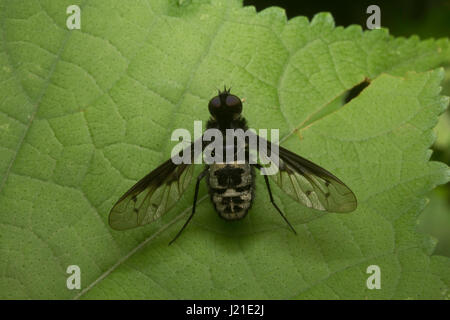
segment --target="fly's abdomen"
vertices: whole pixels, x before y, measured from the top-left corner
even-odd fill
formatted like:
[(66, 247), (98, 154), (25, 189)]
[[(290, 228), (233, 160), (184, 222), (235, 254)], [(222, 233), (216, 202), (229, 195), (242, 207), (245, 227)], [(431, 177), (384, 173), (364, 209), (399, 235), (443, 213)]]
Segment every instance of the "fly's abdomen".
[(229, 220), (235, 220), (242, 219), (246, 215), (252, 204), (253, 196), (253, 174), (252, 167), (248, 164), (214, 164), (210, 166), (209, 173), (208, 182), (211, 198), (216, 210), (222, 218)]

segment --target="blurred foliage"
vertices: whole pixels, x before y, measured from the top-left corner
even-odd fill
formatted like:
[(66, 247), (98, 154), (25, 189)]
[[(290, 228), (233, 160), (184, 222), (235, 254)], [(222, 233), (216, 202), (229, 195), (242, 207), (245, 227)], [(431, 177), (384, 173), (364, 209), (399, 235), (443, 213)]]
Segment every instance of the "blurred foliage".
[(450, 221), (448, 194), (448, 188), (440, 186), (433, 191), (429, 196), (430, 202), (424, 210), (419, 219), (418, 226), (418, 230), (429, 234), (438, 239), (438, 242), (435, 249), (434, 254), (441, 255), (450, 256), (450, 235), (449, 231)]
[[(369, 1), (364, 0), (358, 2), (349, 0), (337, 1), (329, 0), (313, 1), (283, 0), (245, 0), (243, 4), (255, 6), (258, 11), (271, 6), (278, 6), (284, 8), (289, 19), (301, 15), (311, 18), (318, 12), (331, 12), (337, 25), (346, 26), (353, 24), (359, 24), (366, 30), (366, 22), (368, 15), (365, 11), (369, 5), (376, 4), (381, 8), (381, 27), (388, 28), (391, 35), (408, 37), (412, 35), (417, 35), (423, 39), (434, 38), (450, 37), (450, 0), (429, 0)], [(430, 202), (424, 210), (418, 221), (418, 230), (429, 234), (439, 239), (434, 254), (450, 256), (450, 182), (445, 185), (438, 187), (429, 194)], [(433, 152), (431, 160), (440, 161), (450, 165), (450, 110), (448, 109), (441, 116), (438, 124), (435, 129), (436, 140), (432, 148)], [(444, 65), (446, 76), (442, 84), (442, 91), (444, 95), (450, 96), (450, 65)]]

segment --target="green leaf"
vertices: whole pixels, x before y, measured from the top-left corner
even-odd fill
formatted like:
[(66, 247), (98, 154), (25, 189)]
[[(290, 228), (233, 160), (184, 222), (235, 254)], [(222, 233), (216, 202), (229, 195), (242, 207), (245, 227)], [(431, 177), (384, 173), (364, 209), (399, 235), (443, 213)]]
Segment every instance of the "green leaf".
[[(450, 61), (449, 39), (392, 38), (385, 29), (363, 32), (359, 26), (335, 27), (331, 14), (319, 13), (311, 22), (302, 16), (287, 21), (283, 10), (273, 7), (257, 14), (253, 7), (242, 7), (241, 1), (85, 1), (81, 2), (81, 30), (66, 29), (66, 9), (73, 1), (4, 1), (0, 1), (0, 226), (0, 298), (200, 298), (271, 298), (275, 299), (332, 298), (448, 298), (450, 259), (431, 255), (434, 240), (415, 231), (417, 218), (425, 204), (425, 193), (450, 179), (449, 169), (445, 164), (429, 161), (432, 130), (449, 100), (439, 95), (444, 70), (436, 68)], [(274, 186), (274, 198), (299, 233), (295, 237), (270, 203), (261, 177), (257, 177), (256, 203), (246, 218), (233, 224), (220, 219), (209, 202), (206, 187), (202, 184), (197, 213), (183, 234), (170, 248), (166, 245), (178, 231), (191, 209), (193, 187), (174, 209), (153, 225), (124, 232), (113, 231), (106, 222), (109, 210), (122, 193), (171, 154), (170, 132), (180, 127), (192, 130), (194, 120), (208, 120), (207, 102), (223, 84), (231, 85), (233, 93), (245, 99), (244, 114), (252, 128), (279, 128), (283, 145), (329, 170), (348, 184), (358, 197), (358, 210), (345, 215), (319, 213), (299, 205)], [(381, 267), (381, 290), (368, 290), (366, 268), (372, 264)], [(67, 266), (78, 265), (81, 269), (81, 290), (67, 290)], [(346, 92), (367, 78), (371, 84), (349, 103), (341, 103)]]

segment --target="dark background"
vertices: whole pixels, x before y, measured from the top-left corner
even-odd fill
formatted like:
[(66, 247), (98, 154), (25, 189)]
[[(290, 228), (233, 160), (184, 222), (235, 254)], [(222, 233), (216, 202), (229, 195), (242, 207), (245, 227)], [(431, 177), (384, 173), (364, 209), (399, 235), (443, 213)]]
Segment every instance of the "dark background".
[[(329, 12), (333, 15), (336, 26), (348, 26), (355, 23), (366, 29), (366, 21), (369, 16), (366, 12), (368, 6), (374, 4), (380, 6), (381, 16), (381, 27), (389, 29), (390, 35), (408, 37), (417, 34), (421, 39), (450, 37), (450, 0), (423, 0), (355, 1), (309, 0), (305, 1), (295, 0), (244, 0), (244, 5), (253, 5), (259, 11), (271, 6), (277, 6), (285, 9), (288, 19), (299, 15), (306, 16), (311, 20), (316, 13), (323, 12)], [(450, 182), (443, 186), (439, 186), (428, 195), (430, 202), (419, 218), (418, 231), (427, 233), (435, 237), (439, 241), (434, 252), (437, 255), (444, 255), (450, 257)], [(433, 147), (432, 160), (440, 161), (450, 165), (450, 111), (448, 110), (441, 117), (435, 130), (437, 139)], [(446, 77), (442, 85), (442, 94), (450, 96), (450, 64), (442, 65), (446, 70)]]
[(297, 0), (244, 0), (244, 5), (253, 5), (259, 11), (267, 7), (274, 6), (278, 6), (284, 8), (288, 17), (289, 18), (301, 15), (306, 16), (311, 19), (317, 12), (329, 12), (333, 15), (336, 25), (343, 26), (347, 26), (353, 24), (358, 24), (366, 28), (366, 20), (369, 15), (365, 13), (368, 5), (375, 4), (381, 8), (381, 23), (383, 27), (387, 27), (394, 36), (408, 36), (416, 34), (424, 38), (433, 37), (437, 38), (450, 36), (450, 0), (411, 0), (367, 1), (343, 0), (339, 1), (325, 0), (309, 0), (305, 1)]

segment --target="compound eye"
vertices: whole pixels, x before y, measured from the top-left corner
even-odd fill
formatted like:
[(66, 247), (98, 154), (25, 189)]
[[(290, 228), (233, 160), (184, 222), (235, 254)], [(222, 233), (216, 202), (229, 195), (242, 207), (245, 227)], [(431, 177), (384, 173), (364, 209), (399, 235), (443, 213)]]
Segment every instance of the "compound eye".
[(241, 105), (241, 100), (236, 96), (232, 95), (228, 95), (225, 102), (228, 107), (237, 107)]
[(217, 96), (210, 100), (210, 104), (209, 102), (210, 107), (216, 108), (220, 108), (221, 104), (220, 98)]

